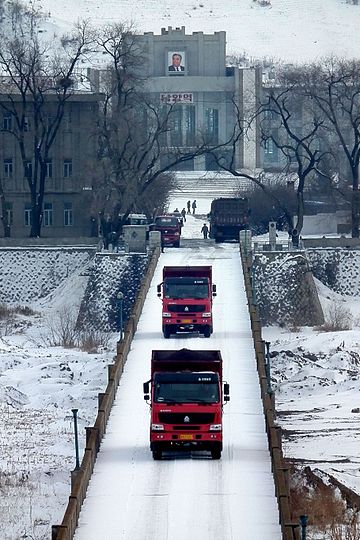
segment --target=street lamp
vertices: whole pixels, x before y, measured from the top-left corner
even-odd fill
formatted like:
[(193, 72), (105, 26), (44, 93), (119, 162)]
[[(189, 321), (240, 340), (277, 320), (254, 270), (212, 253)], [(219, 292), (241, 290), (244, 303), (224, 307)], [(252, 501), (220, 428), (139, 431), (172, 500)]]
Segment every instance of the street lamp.
[(270, 355), (270, 342), (265, 341), (266, 352), (266, 356), (265, 369), (267, 381), (267, 391), (270, 396), (272, 394), (271, 379), (271, 374)]
[(300, 516), (301, 534), (301, 540), (306, 540), (306, 529), (308, 520), (308, 516), (306, 515), (302, 515)]
[(122, 292), (120, 290), (117, 295), (118, 306), (120, 323), (119, 325), (120, 327), (120, 334), (119, 341), (122, 341), (123, 337), (123, 300), (124, 296)]
[(72, 409), (73, 416), (74, 420), (74, 433), (75, 445), (75, 449), (76, 463), (75, 470), (79, 470), (80, 466), (79, 455), (78, 433), (77, 417), (78, 409)]
[(254, 262), (253, 262), (251, 266), (251, 280), (252, 292), (252, 296), (253, 304), (255, 305), (257, 304), (256, 295), (256, 272)]

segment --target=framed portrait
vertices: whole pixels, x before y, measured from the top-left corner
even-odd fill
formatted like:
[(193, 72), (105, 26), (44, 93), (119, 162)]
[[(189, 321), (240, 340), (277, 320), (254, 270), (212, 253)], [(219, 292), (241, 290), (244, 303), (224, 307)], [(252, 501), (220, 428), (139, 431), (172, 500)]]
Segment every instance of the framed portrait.
[(184, 75), (186, 71), (186, 55), (185, 51), (173, 50), (167, 52), (167, 73), (170, 75)]

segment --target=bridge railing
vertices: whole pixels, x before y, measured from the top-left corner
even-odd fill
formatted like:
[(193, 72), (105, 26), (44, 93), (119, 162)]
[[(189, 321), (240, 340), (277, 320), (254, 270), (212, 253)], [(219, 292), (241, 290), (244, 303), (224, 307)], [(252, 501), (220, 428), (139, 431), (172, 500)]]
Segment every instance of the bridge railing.
[(278, 500), (279, 518), (279, 522), (281, 527), (283, 540), (300, 540), (300, 531), (299, 524), (294, 522), (291, 505), (290, 490), (290, 473), (283, 456), (281, 428), (275, 422), (276, 415), (275, 408), (275, 397), (270, 387), (265, 358), (265, 341), (262, 339), (260, 317), (252, 285), (252, 277), (251, 273), (252, 265), (252, 257), (251, 250), (244, 249), (244, 245), (240, 241), (240, 251), (250, 318), (258, 373), (269, 448), (275, 487), (275, 494)]
[(145, 300), (157, 263), (160, 253), (160, 248), (156, 247), (153, 251), (129, 318), (126, 325), (123, 339), (117, 343), (117, 353), (114, 359), (114, 363), (108, 366), (108, 382), (105, 392), (98, 395), (98, 413), (94, 425), (86, 428), (86, 444), (80, 468), (71, 472), (71, 492), (65, 513), (61, 525), (52, 525), (52, 540), (72, 540), (77, 526), (80, 512), (86, 493), (100, 446), (101, 441), (105, 433), (107, 423), (116, 394), (118, 386), (127, 358)]

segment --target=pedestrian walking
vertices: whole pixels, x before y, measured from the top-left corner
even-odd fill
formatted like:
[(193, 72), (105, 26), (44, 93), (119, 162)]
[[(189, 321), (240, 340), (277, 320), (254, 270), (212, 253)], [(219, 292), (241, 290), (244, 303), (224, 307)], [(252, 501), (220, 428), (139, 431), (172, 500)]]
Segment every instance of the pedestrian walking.
[(184, 207), (181, 212), (182, 218), (183, 216), (183, 221), (186, 222), (186, 211)]
[(196, 200), (194, 200), (191, 206), (192, 206), (192, 207), (193, 212), (192, 212), (194, 215), (197, 207)]
[(189, 199), (187, 202), (187, 213), (190, 214), (191, 212), (191, 202)]
[(208, 237), (208, 235), (209, 229), (206, 223), (204, 223), (202, 229), (201, 228), (201, 232), (203, 235), (204, 239), (207, 239)]

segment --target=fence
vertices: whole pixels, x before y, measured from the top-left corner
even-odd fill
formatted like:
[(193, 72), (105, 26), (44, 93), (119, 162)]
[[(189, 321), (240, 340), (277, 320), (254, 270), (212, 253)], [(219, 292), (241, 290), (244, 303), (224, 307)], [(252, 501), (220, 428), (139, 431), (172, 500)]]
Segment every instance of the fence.
[(263, 406), (268, 441), (275, 486), (275, 494), (278, 500), (279, 516), (279, 522), (281, 526), (283, 540), (300, 540), (300, 535), (299, 524), (293, 522), (292, 518), (290, 494), (289, 469), (285, 466), (282, 449), (282, 443), (281, 428), (275, 424), (275, 402), (274, 395), (270, 388), (265, 357), (265, 343), (262, 338), (259, 314), (253, 291), (251, 274), (252, 262), (251, 252), (243, 247), (240, 241), (240, 252), (243, 269), (245, 285), (253, 338)]
[(155, 248), (148, 265), (146, 273), (143, 279), (135, 302), (125, 328), (123, 340), (117, 343), (117, 352), (114, 363), (108, 366), (108, 384), (105, 392), (98, 395), (98, 412), (94, 427), (86, 427), (86, 443), (80, 469), (71, 472), (71, 492), (66, 510), (61, 525), (52, 525), (52, 540), (72, 540), (76, 529), (81, 508), (84, 500), (101, 442), (106, 430), (107, 423), (116, 394), (117, 389), (127, 358), (145, 300), (157, 263), (160, 253), (160, 248)]

